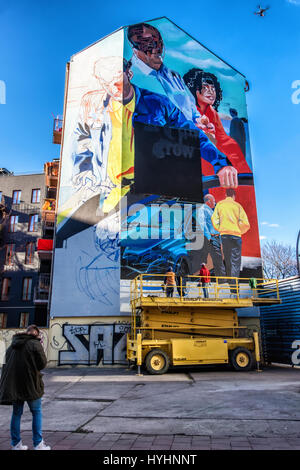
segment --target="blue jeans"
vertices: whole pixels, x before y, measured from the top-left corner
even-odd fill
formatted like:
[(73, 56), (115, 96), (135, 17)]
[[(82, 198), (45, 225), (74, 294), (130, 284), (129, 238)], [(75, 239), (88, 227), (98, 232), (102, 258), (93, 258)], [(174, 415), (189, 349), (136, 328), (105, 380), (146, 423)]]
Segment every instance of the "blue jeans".
[(207, 283), (202, 282), (202, 286), (204, 297), (205, 298), (209, 298), (209, 288)]
[[(29, 407), (32, 414), (32, 423), (33, 443), (34, 447), (38, 445), (42, 440), (42, 401), (40, 397), (39, 399), (31, 401), (26, 401)], [(21, 438), (20, 431), (21, 419), (23, 412), (24, 402), (13, 402), (13, 411), (12, 415), (10, 428), (11, 436), (11, 445), (14, 446), (20, 442)]]

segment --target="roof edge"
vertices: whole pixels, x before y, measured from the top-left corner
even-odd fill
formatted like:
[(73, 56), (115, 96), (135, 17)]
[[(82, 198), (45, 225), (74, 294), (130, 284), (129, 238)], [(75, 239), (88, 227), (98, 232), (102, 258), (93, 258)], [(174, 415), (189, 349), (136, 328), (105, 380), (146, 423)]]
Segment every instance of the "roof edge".
[[(192, 35), (188, 33), (182, 28), (176, 24), (176, 23), (166, 16), (163, 16), (159, 17), (139, 22), (147, 23), (152, 21), (156, 21), (160, 19), (166, 19), (191, 38), (220, 60), (234, 70), (239, 74), (246, 79), (246, 76), (226, 61), (216, 54), (197, 39), (195, 39)], [(110, 36), (125, 28), (129, 27), (131, 25), (124, 25), (126, 26), (122, 26), (86, 47), (79, 51), (71, 55), (70, 61), (72, 61), (74, 56), (75, 56), (91, 47)], [(135, 24), (139, 24), (137, 23), (132, 23)]]

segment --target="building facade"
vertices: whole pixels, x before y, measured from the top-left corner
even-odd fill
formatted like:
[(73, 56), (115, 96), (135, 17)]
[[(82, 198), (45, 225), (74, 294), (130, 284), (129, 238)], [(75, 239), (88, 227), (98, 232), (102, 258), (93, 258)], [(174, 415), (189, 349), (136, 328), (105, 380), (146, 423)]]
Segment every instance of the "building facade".
[(16, 176), (12, 174), (6, 175), (0, 175), (0, 188), (5, 215), (2, 219), (0, 263), (1, 275), (1, 291), (0, 304), (1, 326), (8, 328), (23, 328), (32, 322), (45, 327), (47, 321), (47, 309), (41, 308), (34, 303), (35, 290), (39, 277), (39, 259), (37, 251), (37, 243), (42, 234), (41, 213), (42, 203), (45, 193), (45, 183), (44, 173), (39, 174), (21, 175)]
[[(73, 56), (67, 65), (63, 122), (55, 119), (53, 143), (61, 143), (61, 159), (58, 193), (50, 310), (50, 330), (55, 330), (56, 347), (51, 353), (51, 359), (60, 365), (67, 364), (76, 365), (126, 362), (126, 335), (130, 313), (130, 282), (137, 274), (162, 273), (171, 264), (177, 274), (190, 275), (197, 274), (203, 261), (216, 276), (262, 277), (261, 260), (245, 92), (248, 88), (246, 78), (167, 18), (157, 19), (122, 28)], [(222, 210), (239, 221), (222, 227)], [(164, 219), (163, 208), (172, 213), (171, 220)], [(210, 218), (214, 209), (216, 216), (212, 225)], [(213, 209), (208, 208), (207, 200), (212, 200)], [(222, 236), (223, 250), (219, 247)]]
[(45, 328), (48, 323), (48, 306), (50, 286), (55, 218), (55, 210), (56, 192), (59, 160), (45, 163), (45, 172), (40, 174), (16, 175), (8, 172), (0, 174), (1, 209), (2, 207), (0, 265), (1, 273), (0, 310), (1, 328), (23, 328), (32, 323)]

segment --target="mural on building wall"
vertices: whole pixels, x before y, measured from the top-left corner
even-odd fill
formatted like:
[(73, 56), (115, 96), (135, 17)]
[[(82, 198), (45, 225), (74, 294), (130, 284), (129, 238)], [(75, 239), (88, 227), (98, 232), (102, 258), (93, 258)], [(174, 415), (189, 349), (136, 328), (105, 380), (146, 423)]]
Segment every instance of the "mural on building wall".
[(121, 190), (113, 175), (121, 172), (123, 106), (122, 102), (123, 50), (123, 32), (120, 31), (72, 57), (70, 64), (66, 108), (58, 207), (51, 314), (55, 316), (89, 316), (114, 315), (120, 311), (120, 291), (119, 286), (120, 272), (119, 221), (118, 214), (109, 214), (109, 209), (120, 200)]
[[(62, 155), (51, 311), (52, 316), (104, 316), (120, 314), (120, 277), (125, 281), (142, 272), (163, 272), (170, 263), (182, 274), (193, 274), (199, 271), (201, 262), (206, 262), (214, 275), (261, 277), (261, 262), (245, 94), (245, 78), (167, 19), (163, 18), (122, 29), (72, 57), (69, 74)], [(161, 206), (173, 213), (167, 227), (163, 218)], [(191, 244), (191, 233), (201, 241)]]
[[(182, 237), (174, 237), (175, 226), (170, 222), (170, 238), (141, 236), (137, 239), (131, 236), (132, 226), (128, 221), (122, 233), (122, 278), (130, 279), (140, 272), (164, 272), (170, 264), (181, 274), (196, 274), (202, 262), (207, 263), (215, 276), (261, 277), (261, 264), (259, 239), (245, 96), (245, 78), (239, 73), (202, 46), (166, 18), (156, 20), (130, 26), (125, 30), (124, 47), (124, 97), (126, 88), (128, 97), (131, 86), (135, 109), (133, 114), (134, 132), (134, 177), (131, 181), (131, 193), (128, 198), (128, 206), (141, 202), (148, 207), (142, 220), (139, 207), (136, 212), (136, 222), (145, 227), (145, 220), (151, 223), (154, 205), (163, 203), (180, 210), (189, 205), (192, 223), (202, 234), (202, 244), (189, 247), (184, 232)], [(157, 228), (163, 230), (164, 223), (156, 218)], [(129, 219), (134, 221), (133, 209)]]

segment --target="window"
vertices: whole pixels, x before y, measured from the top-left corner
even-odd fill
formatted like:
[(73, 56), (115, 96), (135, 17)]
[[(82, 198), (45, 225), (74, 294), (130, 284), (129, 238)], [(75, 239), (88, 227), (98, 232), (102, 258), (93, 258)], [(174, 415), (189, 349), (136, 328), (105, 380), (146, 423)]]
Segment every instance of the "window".
[(32, 264), (33, 262), (34, 255), (35, 249), (35, 243), (31, 242), (26, 244), (25, 260), (25, 264)]
[(2, 191), (0, 191), (0, 204), (2, 201)]
[(23, 279), (22, 296), (22, 300), (25, 301), (31, 300), (31, 292), (32, 282), (32, 278), (26, 277)]
[(11, 278), (6, 278), (5, 276), (2, 280), (1, 293), (1, 301), (8, 301), (9, 299), (10, 290), (11, 286)]
[(6, 245), (6, 249), (5, 264), (8, 265), (12, 265), (13, 263), (13, 258), (15, 251), (15, 245), (13, 244), (8, 244)]
[(35, 215), (30, 215), (29, 220), (28, 230), (29, 232), (33, 232), (37, 231), (38, 219), (38, 214), (33, 214)]
[(22, 328), (27, 328), (29, 324), (29, 313), (25, 312), (20, 314), (20, 318), (19, 327)]
[(40, 189), (33, 189), (32, 191), (32, 195), (31, 202), (34, 203), (40, 203)]
[(16, 232), (17, 228), (18, 220), (18, 216), (16, 215), (12, 215), (11, 217), (10, 215), (9, 222), (9, 232)]
[(7, 314), (3, 313), (0, 313), (0, 328), (6, 328), (7, 322)]
[(13, 193), (13, 204), (20, 204), (21, 200), (21, 190), (14, 190)]

